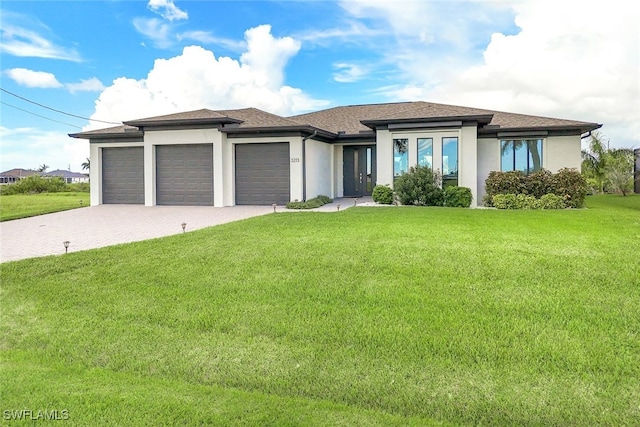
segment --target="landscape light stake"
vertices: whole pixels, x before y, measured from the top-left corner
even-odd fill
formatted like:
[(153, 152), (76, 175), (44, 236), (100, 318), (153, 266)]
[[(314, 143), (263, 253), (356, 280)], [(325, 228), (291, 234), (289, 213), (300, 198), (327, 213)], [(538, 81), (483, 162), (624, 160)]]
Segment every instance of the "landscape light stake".
[(70, 241), (64, 241), (63, 244), (65, 248), (65, 254), (68, 253), (68, 248), (70, 244)]
[(337, 211), (339, 211), (341, 206), (340, 204), (337, 204)]
[(185, 233), (186, 225), (187, 225), (186, 223), (182, 223), (181, 225), (182, 227), (183, 233)]
[(82, 198), (79, 202), (81, 207), (83, 206), (83, 201)]
[(273, 203), (275, 204), (272, 205), (274, 213), (276, 213), (277, 204)]
[(357, 202), (358, 200), (356, 197), (354, 200), (354, 206), (357, 206)]

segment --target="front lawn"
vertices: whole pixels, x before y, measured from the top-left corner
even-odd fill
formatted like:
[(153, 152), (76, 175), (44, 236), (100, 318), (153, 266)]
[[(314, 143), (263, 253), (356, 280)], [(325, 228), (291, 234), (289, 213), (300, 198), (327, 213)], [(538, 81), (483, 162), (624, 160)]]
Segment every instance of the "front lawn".
[(159, 424), (290, 425), (639, 425), (640, 417), (640, 197), (601, 196), (587, 198), (588, 210), (512, 211), (401, 207), (361, 207), (333, 213), (278, 213), (166, 238), (64, 255), (1, 264), (1, 410), (67, 410), (70, 423), (81, 425), (155, 425)]
[(28, 217), (50, 213), (87, 206), (91, 203), (89, 193), (77, 192), (63, 192), (61, 193), (21, 194), (15, 195), (0, 195), (0, 221), (4, 221)]

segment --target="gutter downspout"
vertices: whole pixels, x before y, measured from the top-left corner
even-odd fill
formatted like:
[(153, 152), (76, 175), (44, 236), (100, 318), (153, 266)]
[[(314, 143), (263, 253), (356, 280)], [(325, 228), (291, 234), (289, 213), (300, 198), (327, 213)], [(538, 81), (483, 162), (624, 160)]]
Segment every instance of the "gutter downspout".
[(307, 189), (306, 180), (307, 182), (306, 175), (306, 141), (316, 136), (318, 132), (317, 128), (313, 133), (307, 136), (302, 138), (302, 170), (303, 178), (302, 176), (303, 184), (303, 202), (306, 202)]

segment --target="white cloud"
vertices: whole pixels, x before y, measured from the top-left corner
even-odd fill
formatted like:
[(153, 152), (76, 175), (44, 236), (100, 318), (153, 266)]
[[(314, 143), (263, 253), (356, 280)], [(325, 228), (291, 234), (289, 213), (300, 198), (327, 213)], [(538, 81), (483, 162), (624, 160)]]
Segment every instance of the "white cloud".
[(178, 41), (192, 40), (198, 42), (206, 44), (213, 44), (218, 45), (233, 51), (240, 51), (246, 48), (246, 42), (214, 36), (211, 32), (203, 31), (199, 31), (190, 31), (178, 33), (176, 37)]
[[(27, 28), (27, 26), (31, 26), (40, 27), (41, 31), (49, 32), (48, 28), (38, 21), (34, 21), (32, 18), (21, 15), (2, 11), (2, 24), (0, 40), (0, 51), (14, 56), (25, 57), (34, 57), (66, 60), (80, 62), (81, 58), (79, 54), (75, 49), (59, 46), (46, 38), (37, 31)], [(16, 24), (17, 21), (23, 22), (25, 25)]]
[[(268, 24), (247, 30), (245, 34), (247, 48), (238, 61), (228, 57), (216, 58), (213, 52), (197, 46), (185, 47), (181, 55), (167, 59), (158, 59), (145, 79), (118, 78), (99, 95), (93, 117), (103, 120), (120, 121), (203, 108), (217, 109), (254, 107), (278, 114), (293, 114), (327, 106), (327, 102), (310, 98), (302, 90), (284, 85), (284, 70), (289, 60), (298, 52), (301, 45), (290, 37), (274, 38)], [(105, 125), (94, 124), (84, 130), (99, 128)]]
[[(89, 155), (89, 146), (88, 141), (69, 138), (67, 134), (62, 132), (49, 131), (33, 128), (8, 128), (0, 126), (0, 150), (2, 154), (0, 158), (0, 170), (6, 170), (14, 168), (35, 168), (44, 163), (50, 166), (50, 170), (61, 169), (67, 169), (70, 165), (72, 171), (81, 172), (81, 165)], [(25, 159), (29, 159), (30, 163), (24, 164)]]
[(64, 86), (56, 79), (55, 74), (41, 71), (35, 71), (23, 68), (13, 68), (5, 71), (4, 73), (9, 77), (19, 84), (23, 86), (35, 88), (56, 88)]
[(105, 88), (101, 81), (95, 77), (93, 77), (88, 79), (84, 79), (77, 83), (69, 83), (64, 86), (72, 93), (81, 92), (85, 91), (88, 92), (99, 92), (105, 89)]
[(164, 48), (171, 46), (175, 41), (175, 37), (173, 33), (173, 29), (171, 25), (157, 18), (134, 18), (133, 24), (137, 31), (152, 40), (157, 47)]
[(368, 67), (360, 65), (349, 63), (335, 63), (333, 66), (336, 71), (333, 75), (335, 81), (342, 83), (351, 83), (360, 80), (366, 76), (369, 72)]
[[(344, 9), (355, 18), (388, 24), (392, 42), (380, 45), (389, 65), (398, 70), (390, 86), (377, 91), (394, 101), (416, 99), (604, 123), (603, 132), (611, 139), (612, 145), (640, 146), (640, 37), (638, 30), (640, 7), (620, 0), (597, 2), (523, 0), (511, 2), (401, 2), (401, 8), (390, 2), (367, 0), (350, 0), (342, 3)], [(460, 14), (449, 13), (451, 8), (462, 10)], [(473, 10), (472, 17), (462, 9)]]
[(175, 6), (172, 0), (149, 0), (148, 4), (148, 8), (154, 12), (159, 14), (165, 19), (169, 21), (180, 20), (184, 20), (188, 19), (188, 14), (184, 11)]

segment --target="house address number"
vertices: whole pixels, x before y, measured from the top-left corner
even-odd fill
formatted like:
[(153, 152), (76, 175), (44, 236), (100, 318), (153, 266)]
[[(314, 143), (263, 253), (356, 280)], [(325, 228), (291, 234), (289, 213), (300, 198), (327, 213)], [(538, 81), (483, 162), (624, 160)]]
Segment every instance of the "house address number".
[(292, 157), (291, 159), (290, 157), (291, 163), (298, 163), (300, 162), (300, 158), (296, 157)]

